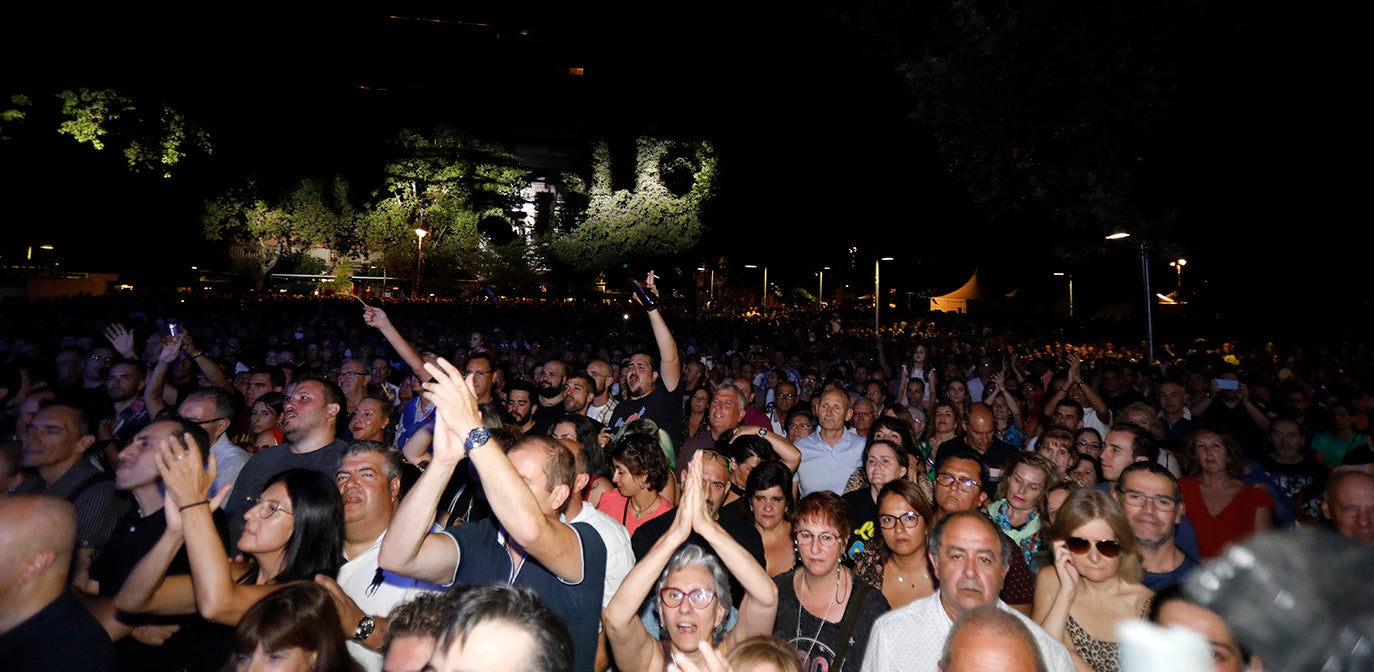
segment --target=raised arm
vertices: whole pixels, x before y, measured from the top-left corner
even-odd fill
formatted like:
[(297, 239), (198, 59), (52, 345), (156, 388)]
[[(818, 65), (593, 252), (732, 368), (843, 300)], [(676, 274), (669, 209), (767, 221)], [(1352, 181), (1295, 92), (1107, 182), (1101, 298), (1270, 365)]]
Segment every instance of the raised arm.
[[(689, 476), (696, 468), (695, 487), (684, 487), (683, 504), (676, 509), (674, 521), (668, 530), (632, 568), (622, 581), (621, 585), (602, 613), (602, 625), (618, 668), (624, 670), (663, 669), (662, 650), (656, 639), (647, 632), (639, 617), (640, 607), (649, 596), (659, 577), (675, 552), (688, 538), (692, 531), (694, 517), (701, 506), (686, 506), (693, 497), (700, 499), (700, 461), (694, 458), (689, 469)], [(695, 494), (687, 494), (695, 488)]]
[(705, 458), (699, 451), (693, 458), (695, 473), (689, 469), (689, 483), (685, 484), (686, 492), (682, 506), (698, 507), (693, 519), (693, 529), (707, 541), (725, 566), (746, 591), (740, 604), (738, 625), (727, 635), (728, 648), (733, 648), (733, 644), (755, 635), (766, 635), (772, 633), (778, 604), (777, 586), (756, 558), (723, 529), (715, 518), (709, 515), (702, 490), (701, 461)]
[(1057, 639), (1065, 640), (1069, 611), (1075, 597), (1079, 576), (1062, 541), (1054, 541), (1052, 547), (1054, 566), (1041, 569), (1037, 576), (1032, 618)]
[(164, 338), (157, 362), (149, 373), (144, 390), (144, 402), (148, 409), (149, 417), (155, 417), (170, 404), (165, 397), (165, 384), (166, 376), (172, 362), (176, 360), (179, 355), (181, 347), (180, 338)]
[[(660, 360), (660, 381), (668, 391), (678, 391), (682, 373), (676, 342), (661, 313), (656, 307), (645, 306), (659, 352)], [(655, 296), (659, 296), (655, 284), (656, 275), (650, 270), (644, 283), (645, 289)]]
[(391, 346), (402, 359), (420, 378), (422, 382), (427, 381), (429, 376), (425, 369), (423, 360), (419, 354), (414, 348), (399, 332), (382, 309), (374, 306), (367, 306), (364, 311), (363, 315), (365, 323), (379, 330)]
[[(379, 551), (379, 564), (382, 569), (401, 575), (443, 585), (453, 582), (459, 561), (457, 542), (449, 535), (442, 532), (431, 532), (439, 500), (457, 467), (466, 456), (462, 440), (454, 442), (446, 441), (433, 441), (433, 452), (428, 465), (411, 489), (401, 500), (387, 531)], [(437, 413), (434, 428), (446, 427), (447, 420), (442, 413)]]
[(197, 611), (208, 621), (231, 626), (236, 625), (245, 611), (261, 598), (280, 588), (277, 584), (244, 585), (236, 582), (236, 572), (227, 558), (226, 550), (213, 521), (213, 511), (232, 488), (225, 488), (212, 499), (209, 494), (217, 469), (212, 455), (206, 468), (202, 468), (201, 448), (188, 433), (180, 438), (170, 437), (165, 440), (158, 456), (158, 464), (169, 500), (164, 509), (171, 528), (174, 518), (179, 518), (184, 535)]
[(164, 511), (167, 518), (167, 525), (163, 534), (153, 546), (138, 562), (127, 577), (115, 598), (114, 605), (118, 610), (130, 613), (145, 613), (161, 615), (179, 615), (195, 613), (196, 609), (190, 577), (183, 575), (166, 576), (167, 570), (184, 544), (180, 516), (176, 515), (175, 508), (169, 495), (164, 495)]
[(760, 430), (764, 432), (761, 436), (765, 439), (783, 464), (787, 466), (790, 471), (795, 473), (801, 461), (801, 453), (792, 442), (785, 437), (777, 434), (766, 428), (755, 425), (744, 425), (733, 430), (731, 438), (731, 444), (741, 436), (760, 435)]
[(232, 380), (226, 375), (224, 370), (216, 360), (211, 357), (204, 356), (203, 351), (197, 348), (189, 334), (185, 334), (182, 338), (181, 348), (196, 365), (210, 386), (220, 388), (232, 393), (235, 391)]
[[(499, 520), (506, 534), (546, 568), (566, 582), (577, 584), (583, 577), (583, 557), (579, 550), (581, 542), (576, 531), (546, 511), (500, 446), (489, 442), (468, 454), (481, 477), (493, 515)], [(433, 364), (426, 364), (433, 379), (425, 385), (425, 394), (431, 397), (438, 406), (434, 439), (436, 455), (441, 443), (461, 444), (472, 430), (482, 427), (482, 419), (471, 384), (453, 364), (442, 358)], [(550, 495), (555, 498), (574, 496), (568, 486), (560, 485)]]

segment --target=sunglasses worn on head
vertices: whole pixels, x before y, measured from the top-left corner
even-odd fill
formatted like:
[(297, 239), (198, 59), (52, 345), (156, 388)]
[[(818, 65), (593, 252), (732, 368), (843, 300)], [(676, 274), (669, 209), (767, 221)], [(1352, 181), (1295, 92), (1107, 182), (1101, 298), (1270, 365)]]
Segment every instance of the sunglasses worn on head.
[(1114, 558), (1118, 557), (1122, 549), (1121, 543), (1113, 540), (1100, 540), (1095, 542), (1079, 537), (1069, 537), (1066, 541), (1066, 547), (1072, 552), (1077, 555), (1082, 555), (1086, 554), (1094, 543), (1099, 553), (1106, 558)]

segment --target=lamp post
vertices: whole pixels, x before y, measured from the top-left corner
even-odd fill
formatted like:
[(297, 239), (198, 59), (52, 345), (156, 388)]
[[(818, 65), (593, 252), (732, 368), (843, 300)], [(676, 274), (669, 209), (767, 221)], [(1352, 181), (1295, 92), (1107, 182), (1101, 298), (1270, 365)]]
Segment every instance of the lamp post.
[(826, 270), (830, 270), (830, 267), (823, 267), (818, 273), (818, 282), (817, 305), (823, 304), (823, 291), (824, 273)]
[(1181, 276), (1183, 268), (1187, 263), (1187, 259), (1180, 258), (1175, 261), (1168, 262), (1170, 266), (1175, 268), (1177, 272), (1177, 284), (1176, 286), (1177, 290), (1181, 291)]
[(875, 317), (875, 334), (880, 333), (880, 303), (881, 299), (880, 270), (880, 266), (881, 262), (894, 260), (892, 257), (882, 257), (875, 260), (874, 287)]
[(414, 231), (417, 237), (417, 245), (416, 266), (412, 289), (412, 298), (418, 298), (420, 278), (422, 266), (422, 251), (423, 241), (425, 237), (429, 232), (421, 226), (415, 228)]
[[(1154, 335), (1152, 312), (1152, 306), (1154, 299), (1154, 295), (1151, 289), (1151, 283), (1149, 271), (1149, 254), (1148, 245), (1144, 242), (1140, 242), (1142, 273), (1144, 286), (1146, 330), (1147, 334), (1147, 353), (1149, 358), (1148, 365), (1153, 365), (1155, 360)], [(1118, 232), (1107, 236), (1106, 240), (1119, 240), (1131, 237), (1130, 233)]]
[[(762, 267), (763, 269), (763, 282), (760, 306), (761, 310), (766, 309), (768, 300), (768, 270), (766, 265)], [(754, 269), (759, 268), (759, 265), (747, 264), (744, 268)]]
[(1068, 314), (1071, 319), (1074, 317), (1074, 303), (1073, 278), (1071, 274), (1067, 274), (1063, 272), (1054, 272), (1053, 276), (1066, 276), (1068, 280)]

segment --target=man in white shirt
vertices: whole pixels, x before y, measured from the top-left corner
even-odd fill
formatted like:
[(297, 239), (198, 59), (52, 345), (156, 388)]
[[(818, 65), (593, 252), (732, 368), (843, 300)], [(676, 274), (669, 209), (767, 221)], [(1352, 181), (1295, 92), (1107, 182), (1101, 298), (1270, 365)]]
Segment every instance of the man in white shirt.
[(378, 564), (379, 549), (399, 502), (401, 475), (401, 457), (399, 451), (379, 442), (361, 440), (348, 447), (339, 466), (336, 481), (343, 499), (345, 524), (344, 555), (347, 561), (339, 570), (336, 582), (321, 578), (316, 580), (333, 594), (345, 628), (353, 634), (348, 646), (350, 654), (369, 672), (380, 672), (382, 668), (382, 649), (388, 626), (386, 615), (397, 605), (425, 591), (443, 591), (442, 587), (382, 570)]
[(978, 510), (952, 512), (934, 525), (929, 544), (930, 561), (939, 579), (939, 588), (936, 593), (883, 615), (873, 625), (861, 672), (907, 671), (932, 672), (938, 669), (945, 643), (955, 620), (964, 613), (980, 606), (992, 605), (1015, 616), (1030, 630), (1048, 670), (1055, 672), (1074, 672), (1074, 664), (1066, 647), (1037, 624), (998, 599), (1012, 553), (1019, 553), (1010, 538), (1000, 532), (994, 523)]

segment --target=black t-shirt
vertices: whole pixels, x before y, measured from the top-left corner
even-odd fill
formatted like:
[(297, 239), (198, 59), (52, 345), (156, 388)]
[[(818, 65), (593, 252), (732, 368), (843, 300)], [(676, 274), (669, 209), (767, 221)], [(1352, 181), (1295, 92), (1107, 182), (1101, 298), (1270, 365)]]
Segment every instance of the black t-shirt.
[(640, 399), (627, 399), (619, 402), (611, 416), (609, 426), (613, 431), (625, 424), (641, 418), (647, 418), (654, 421), (660, 428), (668, 433), (675, 449), (682, 446), (682, 416), (683, 397), (680, 383), (677, 390), (669, 392), (660, 381), (651, 393)]
[(65, 586), (63, 592), (40, 611), (7, 632), (0, 634), (0, 666), (7, 670), (21, 670), (27, 672), (50, 671), (112, 672), (116, 669), (112, 644), (102, 625)]
[[(756, 559), (761, 567), (766, 567), (766, 557), (761, 536), (754, 524), (735, 513), (735, 506), (723, 506), (718, 517), (719, 524), (729, 535)], [(645, 522), (638, 527), (632, 537), (632, 547), (637, 561), (641, 560), (653, 546), (667, 531), (675, 519), (675, 508)], [(744, 595), (744, 589), (731, 573), (732, 600), (737, 608)], [(703, 537), (693, 532), (685, 543), (694, 543), (709, 551), (713, 550)]]
[(872, 539), (879, 534), (878, 518), (878, 505), (874, 502), (869, 486), (846, 493), (842, 497), (850, 505), (851, 519), (851, 529), (845, 549), (844, 557), (846, 564), (852, 564), (853, 558), (867, 546), (873, 546)]
[(1271, 480), (1283, 493), (1293, 500), (1297, 508), (1297, 520), (1306, 523), (1314, 523), (1322, 520), (1321, 506), (1330, 468), (1309, 457), (1296, 464), (1280, 463), (1267, 454), (1261, 464), (1269, 474)]
[[(121, 622), (131, 626), (150, 624), (181, 626), (179, 630), (159, 646), (145, 645), (132, 636), (125, 637), (114, 643), (117, 669), (123, 671), (172, 672), (182, 670), (219, 670), (229, 654), (234, 628), (206, 621), (197, 614), (174, 616), (157, 616), (119, 613), (118, 617)], [(119, 520), (106, 546), (90, 567), (90, 577), (99, 582), (101, 597), (116, 596), (133, 568), (162, 535), (166, 527), (166, 520), (162, 509), (143, 518), (135, 508)], [(168, 575), (186, 575), (191, 573), (186, 551), (183, 547), (169, 564)], [(223, 511), (216, 510), (214, 519), (222, 540), (227, 534), (227, 522)]]

